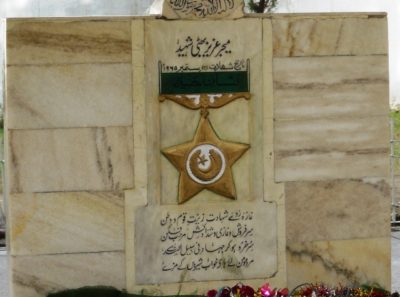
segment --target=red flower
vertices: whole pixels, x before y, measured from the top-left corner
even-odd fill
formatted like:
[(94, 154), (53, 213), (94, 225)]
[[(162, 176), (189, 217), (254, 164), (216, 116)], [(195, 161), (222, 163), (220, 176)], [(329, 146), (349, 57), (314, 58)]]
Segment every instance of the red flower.
[(253, 288), (252, 287), (243, 285), (240, 290), (240, 297), (254, 297), (255, 292)]
[(216, 297), (218, 292), (217, 290), (213, 289), (211, 291), (210, 289), (207, 293), (207, 297)]
[(287, 297), (289, 294), (289, 290), (287, 288), (283, 288), (283, 289), (278, 290), (277, 295), (279, 297)]

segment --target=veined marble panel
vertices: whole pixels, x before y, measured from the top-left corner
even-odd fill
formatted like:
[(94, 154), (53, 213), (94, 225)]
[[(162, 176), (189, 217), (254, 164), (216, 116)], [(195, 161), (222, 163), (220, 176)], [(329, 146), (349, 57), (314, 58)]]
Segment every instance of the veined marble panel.
[(43, 130), (9, 130), (9, 150), (10, 170), (9, 189), (11, 193), (33, 192), (70, 191), (116, 191), (133, 187), (133, 146), (132, 127), (110, 127), (104, 128), (55, 129)]
[(358, 57), (313, 57), (277, 58), (273, 59), (274, 69), (274, 107), (276, 119), (301, 119), (306, 118), (347, 116), (376, 115), (386, 115), (389, 109), (388, 68), (387, 56), (360, 56)]
[(277, 159), (281, 159), (289, 156), (311, 154), (321, 152), (352, 152), (353, 154), (368, 153), (369, 150), (375, 151), (379, 150), (383, 151), (388, 150), (389, 142), (389, 125), (387, 116), (373, 116), (362, 118), (338, 118), (324, 119), (276, 121), (274, 135), (274, 148)]
[(129, 21), (45, 21), (39, 22), (14, 20), (7, 22), (7, 65), (53, 64), (90, 63), (100, 63), (131, 62), (131, 30)]
[(379, 18), (350, 18), (346, 17), (342, 18), (288, 18), (277, 18), (273, 19), (274, 46), (274, 56), (284, 57), (289, 56), (322, 56), (345, 55), (386, 55), (388, 52), (388, 43), (387, 20), (385, 17)]
[(303, 89), (301, 85), (287, 88), (275, 88), (274, 93), (274, 107), (275, 111), (274, 115), (277, 120), (286, 119), (297, 120), (319, 118), (346, 117), (354, 117), (376, 115), (387, 115), (389, 108), (389, 90), (387, 82), (374, 82), (365, 84), (358, 83), (342, 84), (336, 84), (313, 88), (313, 87)]
[(130, 64), (82, 64), (78, 65), (44, 66), (13, 66), (7, 68), (7, 93), (8, 129), (31, 129), (77, 127), (132, 126), (132, 70)]
[[(335, 57), (307, 57), (285, 58), (273, 58), (274, 89), (323, 89), (334, 86), (359, 84), (363, 85), (388, 83), (388, 60), (387, 56), (339, 56)], [(387, 107), (390, 102), (387, 98)]]
[(275, 179), (277, 182), (290, 181), (308, 181), (355, 178), (383, 176), (388, 176), (389, 172), (389, 148), (348, 151), (341, 151), (307, 150), (294, 152), (275, 154)]
[(56, 292), (67, 289), (71, 289), (86, 286), (112, 286), (121, 289), (125, 289), (125, 258), (123, 253), (119, 252), (111, 253), (97, 253), (75, 254), (42, 255), (38, 256), (15, 256), (11, 257), (11, 278), (13, 297), (42, 297), (51, 292)]
[[(390, 237), (376, 238), (333, 241), (323, 241), (303, 243), (290, 243), (287, 247), (288, 288), (293, 288), (298, 285), (304, 283), (313, 283), (322, 282), (329, 285), (335, 285), (339, 284), (353, 286), (364, 284), (378, 284), (384, 288), (390, 290), (391, 277), (390, 273), (391, 255), (391, 242)], [(309, 217), (304, 217), (304, 219), (312, 219)]]
[(387, 176), (389, 168), (389, 130), (387, 117), (383, 116), (379, 117), (347, 119), (348, 118), (301, 121), (275, 121), (275, 177), (277, 181), (290, 181), (334, 179), (368, 177)]
[(384, 179), (376, 178), (360, 179), (308, 182), (285, 182), (286, 212), (286, 231), (288, 244), (309, 241), (338, 240), (362, 238), (390, 237), (390, 186)]
[(10, 195), (9, 199), (10, 245), (12, 255), (51, 254), (87, 252), (124, 251), (124, 202), (123, 193), (91, 192), (71, 192), (66, 193), (20, 194)]

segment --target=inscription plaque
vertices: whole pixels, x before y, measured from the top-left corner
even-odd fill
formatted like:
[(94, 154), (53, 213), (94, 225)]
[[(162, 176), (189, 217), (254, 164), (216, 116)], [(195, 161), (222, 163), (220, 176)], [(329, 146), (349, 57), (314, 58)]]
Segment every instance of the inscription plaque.
[(274, 274), (277, 268), (276, 258), (276, 205), (272, 203), (243, 203), (237, 204), (226, 203), (221, 204), (150, 207), (137, 210), (135, 226), (136, 260), (136, 280), (138, 284), (149, 284), (188, 281), (204, 281), (226, 279), (243, 279), (266, 278)]

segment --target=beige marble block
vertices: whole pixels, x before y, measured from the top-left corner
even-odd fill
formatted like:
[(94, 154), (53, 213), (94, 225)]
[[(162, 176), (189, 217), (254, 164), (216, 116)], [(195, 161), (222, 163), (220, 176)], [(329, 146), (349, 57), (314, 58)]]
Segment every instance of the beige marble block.
[(389, 141), (389, 125), (387, 116), (373, 116), (362, 118), (338, 118), (322, 119), (275, 121), (274, 146), (276, 157), (278, 159), (296, 155), (307, 155), (315, 153), (340, 152), (348, 152), (354, 154), (360, 154), (379, 151), (383, 152), (388, 151)]
[(309, 57), (287, 58), (277, 58), (273, 59), (274, 67), (274, 110), (276, 119), (302, 119), (347, 116), (381, 115), (387, 114), (389, 109), (388, 64), (386, 56), (361, 56), (359, 57)]
[(388, 146), (389, 142), (389, 130), (387, 117), (382, 116), (367, 118), (356, 118), (352, 119), (344, 118), (296, 121), (276, 121), (275, 126), (275, 177), (277, 181), (317, 180), (349, 178), (368, 177), (387, 176), (389, 168)]
[(94, 20), (78, 21), (80, 20), (36, 21), (11, 20), (7, 22), (7, 65), (55, 64), (88, 63), (100, 63), (131, 62), (131, 30), (129, 21), (102, 21)]
[(389, 152), (387, 148), (383, 149), (359, 151), (359, 153), (351, 151), (346, 152), (334, 151), (317, 151), (307, 152), (307, 151), (295, 153), (291, 155), (280, 155), (275, 157), (275, 180), (279, 182), (288, 181), (310, 181), (367, 177), (386, 176), (389, 174)]
[(322, 282), (332, 286), (340, 284), (346, 286), (355, 286), (363, 284), (377, 284), (390, 291), (391, 277), (390, 273), (391, 253), (391, 244), (390, 237), (383, 237), (381, 238), (357, 239), (350, 240), (328, 241), (323, 241), (304, 243), (292, 243), (287, 246), (287, 251), (288, 287), (293, 288), (298, 285), (304, 283), (318, 283)]
[(114, 252), (112, 253), (96, 253), (74, 254), (43, 255), (39, 256), (17, 256), (11, 257), (11, 292), (13, 297), (40, 297), (47, 296), (48, 293), (61, 291), (61, 290), (77, 288), (85, 286), (112, 286), (121, 289), (125, 288), (124, 254), (120, 252)]
[(49, 128), (82, 127), (132, 126), (132, 70), (130, 64), (81, 64), (79, 65), (42, 66), (13, 66), (7, 68), (7, 105), (8, 109), (7, 124), (9, 129), (38, 129)]
[[(332, 86), (349, 85), (359, 84), (360, 86), (372, 84), (377, 84), (388, 83), (388, 60), (387, 56), (341, 56), (337, 57), (307, 57), (285, 58), (273, 58), (274, 89), (323, 89)], [(387, 106), (389, 104), (387, 98)]]
[(302, 18), (287, 17), (273, 19), (274, 47), (274, 57), (303, 56), (364, 55), (386, 55), (388, 52), (388, 44), (387, 21), (386, 17), (372, 18), (351, 17), (333, 18), (312, 18), (308, 17)]
[(69, 191), (116, 191), (133, 187), (133, 146), (132, 127), (111, 127), (105, 128), (56, 129), (44, 130), (9, 130), (9, 154), (10, 174), (9, 189), (10, 193), (33, 192)]
[(302, 88), (302, 86), (275, 88), (274, 93), (274, 100), (275, 118), (279, 120), (283, 119), (300, 120), (321, 118), (344, 117), (353, 117), (377, 115), (387, 115), (389, 108), (389, 90), (387, 82), (381, 82), (361, 84), (356, 82), (347, 84), (335, 84), (318, 87)]
[(390, 186), (384, 179), (376, 178), (361, 179), (307, 182), (291, 182), (285, 183), (286, 208), (286, 234), (288, 243), (329, 240), (337, 240), (380, 237), (390, 237)]
[(123, 193), (91, 192), (71, 192), (66, 193), (20, 194), (10, 195), (9, 200), (10, 215), (9, 219), (10, 227), (10, 246), (12, 255), (28, 255), (91, 252), (124, 251), (124, 202)]

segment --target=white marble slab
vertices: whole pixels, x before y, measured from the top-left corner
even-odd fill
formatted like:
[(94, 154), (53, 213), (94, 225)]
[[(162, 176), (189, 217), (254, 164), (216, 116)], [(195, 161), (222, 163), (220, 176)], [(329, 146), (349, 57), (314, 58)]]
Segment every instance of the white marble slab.
[(301, 151), (288, 155), (276, 155), (275, 160), (275, 180), (279, 182), (288, 181), (307, 181), (326, 180), (352, 178), (372, 177), (381, 176), (388, 176), (389, 172), (389, 151), (387, 147), (381, 149), (377, 149), (354, 151)]
[(389, 140), (389, 126), (387, 116), (369, 116), (371, 117), (334, 118), (302, 120), (287, 120), (275, 122), (275, 138), (274, 149), (278, 159), (284, 158), (288, 156), (299, 155), (307, 155), (315, 153), (340, 152), (366, 153), (370, 150), (384, 149), (388, 150)]
[(150, 207), (138, 208), (135, 214), (135, 242), (136, 284), (154, 284), (179, 282), (242, 279), (270, 278), (277, 272), (277, 216), (275, 203), (235, 203), (215, 204), (209, 203), (195, 205)]
[(364, 56), (348, 57), (316, 57), (274, 58), (275, 111), (277, 120), (274, 125), (275, 180), (281, 181), (317, 180), (384, 176), (388, 175), (388, 145), (389, 141), (387, 113), (389, 109), (387, 56)]
[(275, 88), (274, 93), (274, 101), (275, 99), (274, 111), (275, 118), (279, 120), (284, 119), (298, 120), (322, 118), (367, 116), (376, 115), (386, 115), (388, 111), (389, 93), (388, 82), (373, 82), (371, 83), (361, 84), (353, 83), (349, 84), (327, 85), (320, 88), (304, 88), (300, 85), (293, 88)]
[(9, 131), (10, 176), (9, 181), (9, 189), (10, 193), (33, 192), (74, 191), (116, 191), (133, 187), (133, 143), (132, 128), (126, 127), (110, 127), (104, 128), (53, 129), (43, 130), (13, 130)]
[(368, 179), (361, 179), (301, 182), (291, 182), (285, 183), (286, 206), (286, 227), (287, 243), (294, 243), (327, 240), (343, 240), (367, 238), (390, 237), (390, 221), (391, 187), (383, 178), (370, 178)]
[(48, 293), (53, 293), (68, 289), (79, 288), (85, 286), (111, 286), (120, 289), (125, 289), (125, 262), (124, 253), (118, 252), (112, 253), (94, 253), (72, 254), (45, 255), (37, 256), (17, 256), (11, 257), (11, 289), (13, 296), (20, 297), (40, 297), (47, 296)]
[(276, 119), (301, 119), (382, 115), (386, 115), (389, 109), (388, 61), (386, 56), (360, 56), (358, 57), (313, 57), (277, 58), (273, 59), (274, 83), (274, 110)]
[(362, 85), (388, 83), (388, 60), (387, 56), (381, 56), (346, 56), (324, 57), (306, 57), (284, 58), (274, 58), (273, 61), (274, 88), (281, 89), (323, 89), (331, 86), (348, 85)]
[(110, 63), (131, 62), (131, 34), (129, 21), (70, 21), (61, 19), (53, 22), (39, 21), (23, 21), (13, 20), (7, 22), (7, 65), (56, 64), (89, 63)]
[(375, 18), (357, 17), (349, 17), (347, 16), (331, 18), (327, 17), (312, 18), (308, 17), (288, 17), (284, 18), (274, 18), (272, 22), (274, 35), (274, 56), (284, 57), (287, 56), (328, 56), (341, 55), (345, 56), (354, 55), (386, 55), (388, 52), (388, 42), (387, 21), (386, 17)]
[(80, 127), (132, 126), (132, 70), (130, 64), (81, 64), (79, 65), (44, 66), (13, 66), (7, 68), (7, 105), (8, 109), (7, 124), (9, 129), (31, 129)]
[(350, 286), (366, 284), (376, 284), (385, 289), (390, 291), (391, 276), (390, 271), (391, 255), (390, 251), (391, 247), (390, 237), (379, 237), (377, 238), (343, 240), (321, 241), (302, 243), (292, 243), (287, 245), (287, 263), (288, 275), (287, 284), (289, 288), (293, 288), (298, 285), (304, 283), (322, 283), (333, 286), (340, 284), (344, 286)]
[(66, 192), (64, 193), (20, 194), (10, 195), (8, 201), (9, 209), (10, 245), (11, 255), (30, 255), (87, 252), (124, 251), (124, 200), (123, 193), (103, 192)]
[(296, 121), (275, 121), (275, 177), (277, 181), (323, 180), (330, 179), (387, 176), (389, 168), (389, 129), (387, 116), (378, 116), (366, 118), (340, 118)]

